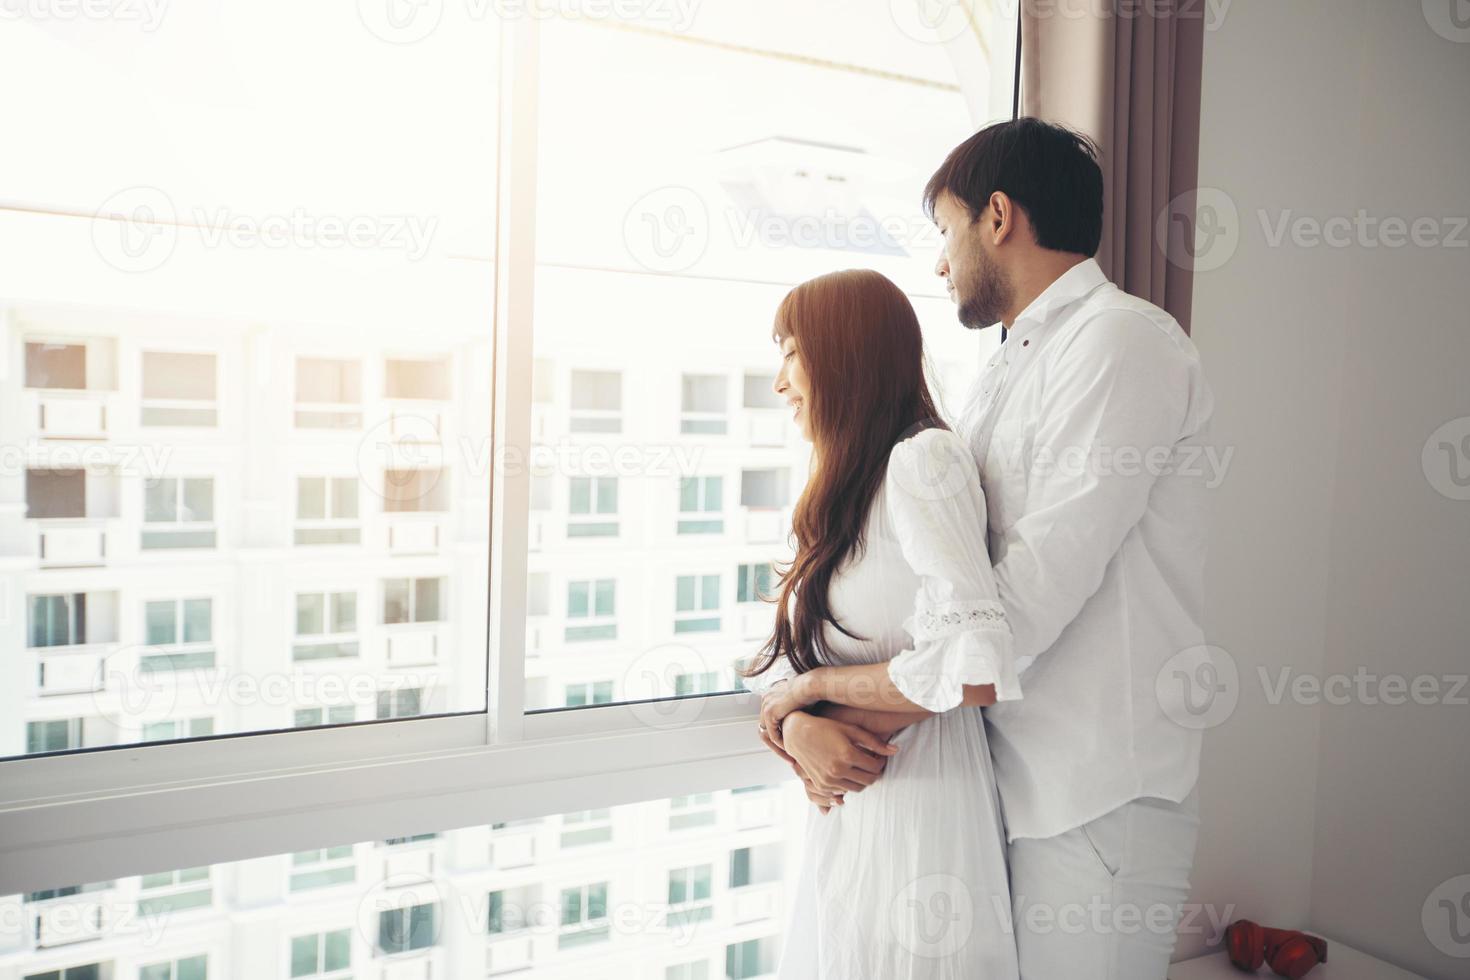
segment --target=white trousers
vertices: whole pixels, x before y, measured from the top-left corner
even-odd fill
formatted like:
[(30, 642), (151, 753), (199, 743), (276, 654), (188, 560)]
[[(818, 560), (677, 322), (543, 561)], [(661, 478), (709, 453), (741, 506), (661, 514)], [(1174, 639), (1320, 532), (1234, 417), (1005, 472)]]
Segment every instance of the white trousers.
[(1008, 849), (1014, 919), (1021, 980), (1165, 980), (1183, 904), (1187, 899), (1199, 824), (1196, 794), (1192, 792), (1182, 804), (1154, 798), (1140, 798), (1073, 830), (1047, 839), (1017, 839)]

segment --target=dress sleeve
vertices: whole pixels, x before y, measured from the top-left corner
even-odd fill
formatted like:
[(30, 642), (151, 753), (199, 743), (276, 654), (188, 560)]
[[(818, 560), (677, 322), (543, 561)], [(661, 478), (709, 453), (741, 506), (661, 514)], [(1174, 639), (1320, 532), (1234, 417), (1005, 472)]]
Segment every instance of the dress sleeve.
[(987, 514), (977, 464), (966, 443), (952, 431), (928, 428), (894, 447), (883, 486), (887, 515), (905, 559), (920, 580), (914, 603), (914, 614), (903, 623), (914, 644), (890, 660), (887, 673), (907, 699), (932, 712), (943, 713), (962, 703), (964, 685), (995, 685), (997, 701), (1020, 699), (1021, 691), (1013, 656), (1011, 631), (997, 591), (987, 548)]
[(795, 677), (796, 673), (789, 659), (785, 655), (777, 658), (769, 669), (758, 675), (740, 678), (748, 690), (763, 695), (772, 687), (779, 682)]

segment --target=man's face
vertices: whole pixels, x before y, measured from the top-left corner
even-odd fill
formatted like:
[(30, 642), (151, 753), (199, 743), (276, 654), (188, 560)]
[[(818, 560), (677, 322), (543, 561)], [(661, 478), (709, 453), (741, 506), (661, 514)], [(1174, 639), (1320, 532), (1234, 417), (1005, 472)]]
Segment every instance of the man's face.
[(980, 329), (1001, 321), (1010, 306), (1012, 288), (1009, 279), (1000, 266), (984, 233), (990, 214), (989, 207), (974, 221), (963, 204), (946, 190), (935, 200), (934, 219), (941, 234), (943, 243), (941, 255), (934, 271), (945, 280), (950, 295), (958, 307), (958, 318), (963, 325), (971, 329)]

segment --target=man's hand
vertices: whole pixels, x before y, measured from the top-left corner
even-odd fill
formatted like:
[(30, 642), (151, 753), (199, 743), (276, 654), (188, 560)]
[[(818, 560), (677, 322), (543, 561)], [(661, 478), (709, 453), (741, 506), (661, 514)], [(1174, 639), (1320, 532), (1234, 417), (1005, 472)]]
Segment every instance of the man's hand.
[(784, 755), (795, 762), (816, 792), (835, 797), (847, 792), (859, 792), (877, 780), (886, 766), (886, 762), (898, 749), (859, 726), (793, 711), (785, 720)]

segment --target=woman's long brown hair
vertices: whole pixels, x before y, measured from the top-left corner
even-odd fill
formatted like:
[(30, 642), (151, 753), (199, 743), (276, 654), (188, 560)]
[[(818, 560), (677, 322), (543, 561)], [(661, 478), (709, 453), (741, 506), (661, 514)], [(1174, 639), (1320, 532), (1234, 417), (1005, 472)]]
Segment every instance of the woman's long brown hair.
[(822, 634), (825, 622), (856, 639), (832, 614), (828, 599), (830, 581), (849, 556), (863, 553), (865, 520), (885, 475), (890, 451), (899, 441), (926, 427), (944, 427), (925, 379), (921, 331), (914, 309), (903, 292), (880, 272), (850, 269), (814, 278), (792, 289), (776, 312), (773, 339), (779, 344), (792, 337), (810, 383), (805, 405), (813, 443), (813, 469), (793, 514), (794, 559), (781, 570), (774, 631), (742, 676), (761, 675), (783, 656), (801, 673), (833, 662)]

